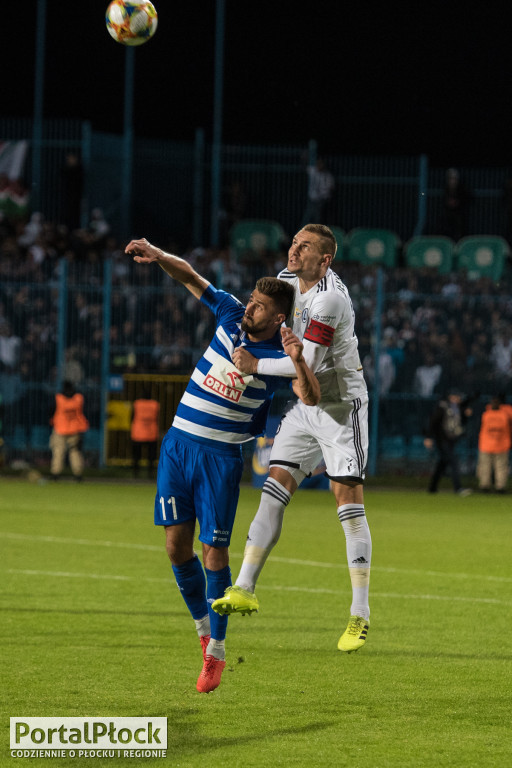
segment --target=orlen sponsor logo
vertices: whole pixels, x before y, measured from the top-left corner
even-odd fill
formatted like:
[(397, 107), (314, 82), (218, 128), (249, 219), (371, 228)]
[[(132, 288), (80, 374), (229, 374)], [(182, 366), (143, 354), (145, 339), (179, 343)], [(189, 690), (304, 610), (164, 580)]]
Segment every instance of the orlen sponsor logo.
[(232, 386), (230, 386), (220, 381), (213, 376), (208, 374), (203, 382), (205, 387), (210, 389), (218, 395), (232, 402), (238, 403), (244, 391), (236, 388), (235, 385), (237, 379), (244, 385), (243, 377), (235, 372), (227, 372), (227, 376), (230, 378)]

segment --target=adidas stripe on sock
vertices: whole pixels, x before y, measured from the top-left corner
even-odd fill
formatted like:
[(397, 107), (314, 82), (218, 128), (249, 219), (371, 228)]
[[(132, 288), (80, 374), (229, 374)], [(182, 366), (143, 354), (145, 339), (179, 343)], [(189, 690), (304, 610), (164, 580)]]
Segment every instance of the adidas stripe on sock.
[(347, 504), (339, 507), (337, 512), (346, 536), (346, 544), (347, 558), (352, 588), (352, 597), (351, 614), (368, 619), (370, 615), (369, 602), (369, 588), (372, 546), (371, 537), (365, 513), (364, 504)]

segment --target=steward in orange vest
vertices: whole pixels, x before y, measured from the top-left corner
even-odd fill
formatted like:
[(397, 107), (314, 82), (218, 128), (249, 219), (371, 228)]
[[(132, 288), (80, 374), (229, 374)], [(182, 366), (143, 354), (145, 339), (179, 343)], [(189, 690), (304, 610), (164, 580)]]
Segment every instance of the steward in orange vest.
[(66, 380), (63, 385), (62, 392), (55, 395), (55, 411), (50, 421), (53, 426), (53, 430), (50, 439), (50, 447), (52, 452), (51, 467), (51, 478), (57, 480), (63, 470), (66, 456), (68, 455), (72, 473), (77, 481), (81, 480), (83, 475), (84, 461), (81, 449), (82, 434), (89, 430), (89, 423), (83, 412), (84, 398), (80, 393), (76, 392), (72, 383)]
[(90, 425), (83, 412), (84, 399), (82, 394), (75, 392), (72, 394), (65, 394), (66, 390), (66, 385), (65, 383), (63, 393), (56, 394), (55, 398), (56, 402), (56, 409), (53, 418), (53, 427), (56, 433), (60, 435), (71, 435), (88, 431)]
[(159, 434), (159, 427), (158, 423), (160, 408), (158, 401), (151, 399), (146, 399), (142, 398), (134, 401), (133, 406), (133, 417), (131, 427), (131, 437), (132, 441), (145, 442), (149, 442), (158, 440)]
[(478, 447), (477, 477), (479, 482), (479, 489), (484, 492), (489, 492), (493, 487), (493, 480), (495, 490), (501, 493), (505, 492), (509, 471), (509, 453), (512, 443), (512, 423), (510, 407), (503, 404), (500, 397), (493, 397), (490, 404), (482, 414)]
[(140, 461), (142, 457), (143, 447), (146, 447), (148, 467), (148, 477), (153, 478), (157, 455), (157, 444), (159, 436), (159, 420), (160, 406), (159, 402), (151, 398), (147, 392), (142, 397), (134, 401), (133, 406), (133, 412), (131, 428), (131, 432), (133, 463), (133, 473), (134, 477), (138, 476)]

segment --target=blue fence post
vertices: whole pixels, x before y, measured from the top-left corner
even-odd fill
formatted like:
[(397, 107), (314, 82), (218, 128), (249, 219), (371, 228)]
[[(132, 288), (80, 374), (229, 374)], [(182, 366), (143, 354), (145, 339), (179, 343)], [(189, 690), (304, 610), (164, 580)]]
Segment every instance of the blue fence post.
[(135, 54), (134, 48), (127, 46), (125, 54), (125, 79), (124, 108), (123, 163), (121, 178), (121, 233), (123, 238), (128, 238), (132, 225), (132, 199), (133, 147), (133, 96), (134, 84)]
[(92, 156), (92, 127), (89, 121), (82, 122), (81, 153), (82, 164), (85, 171), (85, 188), (83, 198), (81, 202), (80, 219), (80, 226), (85, 230), (88, 224), (91, 195), (90, 183), (89, 179)]
[(418, 216), (416, 225), (413, 233), (415, 237), (422, 235), (425, 227), (427, 212), (428, 173), (428, 158), (426, 155), (422, 154), (419, 159), (418, 193)]
[(36, 48), (36, 54), (34, 84), (33, 120), (32, 137), (32, 176), (31, 201), (32, 209), (37, 211), (43, 206), (43, 197), (41, 185), (42, 169), (43, 118), (45, 54), (46, 18), (46, 0), (37, 0)]
[(212, 172), (211, 193), (211, 245), (215, 247), (219, 245), (219, 216), (221, 204), (221, 183), (222, 169), (221, 165), (222, 139), (223, 107), (223, 78), (224, 60), (225, 4), (224, 0), (217, 0), (216, 11), (215, 54), (214, 81), (214, 105), (213, 128)]
[(62, 258), (59, 263), (59, 278), (58, 301), (57, 351), (57, 358), (56, 362), (57, 378), (56, 383), (57, 391), (61, 391), (65, 361), (65, 352), (67, 340), (67, 291), (68, 263), (66, 259)]
[(381, 322), (383, 303), (383, 271), (381, 267), (377, 267), (376, 301), (374, 325), (375, 331), (375, 341), (373, 346), (374, 366), (374, 381), (372, 389), (371, 420), (371, 429), (369, 459), (369, 475), (374, 476), (376, 473), (378, 454), (379, 424), (380, 398), (380, 376), (379, 371), (381, 344)]
[(109, 390), (110, 368), (110, 336), (111, 314), (112, 272), (112, 259), (106, 259), (104, 263), (103, 296), (103, 330), (101, 372), (100, 409), (100, 442), (99, 461), (100, 467), (104, 467), (106, 463), (106, 431), (107, 409), (107, 402)]
[(318, 151), (318, 145), (316, 140), (312, 139), (308, 141), (308, 165), (310, 166), (315, 165), (317, 161)]
[(202, 225), (203, 219), (204, 197), (203, 169), (204, 163), (205, 141), (205, 134), (203, 129), (198, 129), (195, 134), (194, 157), (194, 176), (193, 199), (193, 244), (197, 246), (203, 245), (203, 229)]

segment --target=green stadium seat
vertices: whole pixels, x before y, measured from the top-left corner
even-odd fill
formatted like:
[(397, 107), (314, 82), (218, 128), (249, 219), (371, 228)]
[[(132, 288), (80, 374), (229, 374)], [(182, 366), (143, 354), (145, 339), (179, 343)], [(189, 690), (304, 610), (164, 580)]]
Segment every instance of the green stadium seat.
[(281, 249), (286, 240), (286, 235), (283, 229), (279, 223), (271, 220), (242, 220), (233, 225), (230, 231), (230, 244), (234, 252), (237, 259), (245, 257), (254, 258), (267, 251), (277, 251)]
[(404, 252), (405, 262), (408, 267), (415, 268), (431, 268), (442, 274), (451, 273), (454, 262), (454, 255), (455, 245), (454, 241), (447, 237), (443, 236), (417, 236), (410, 239), (404, 246)]
[(393, 267), (396, 265), (398, 250), (400, 244), (400, 240), (397, 234), (389, 230), (383, 229), (361, 228), (355, 228), (348, 233), (347, 238), (348, 259), (351, 261), (356, 261), (364, 265), (370, 265), (375, 264)]
[(508, 242), (500, 236), (480, 235), (478, 236), (468, 236), (461, 239), (457, 242), (455, 250), (458, 269), (465, 269), (469, 279), (476, 279), (480, 277), (488, 277), (495, 281), (501, 279), (509, 252)]

